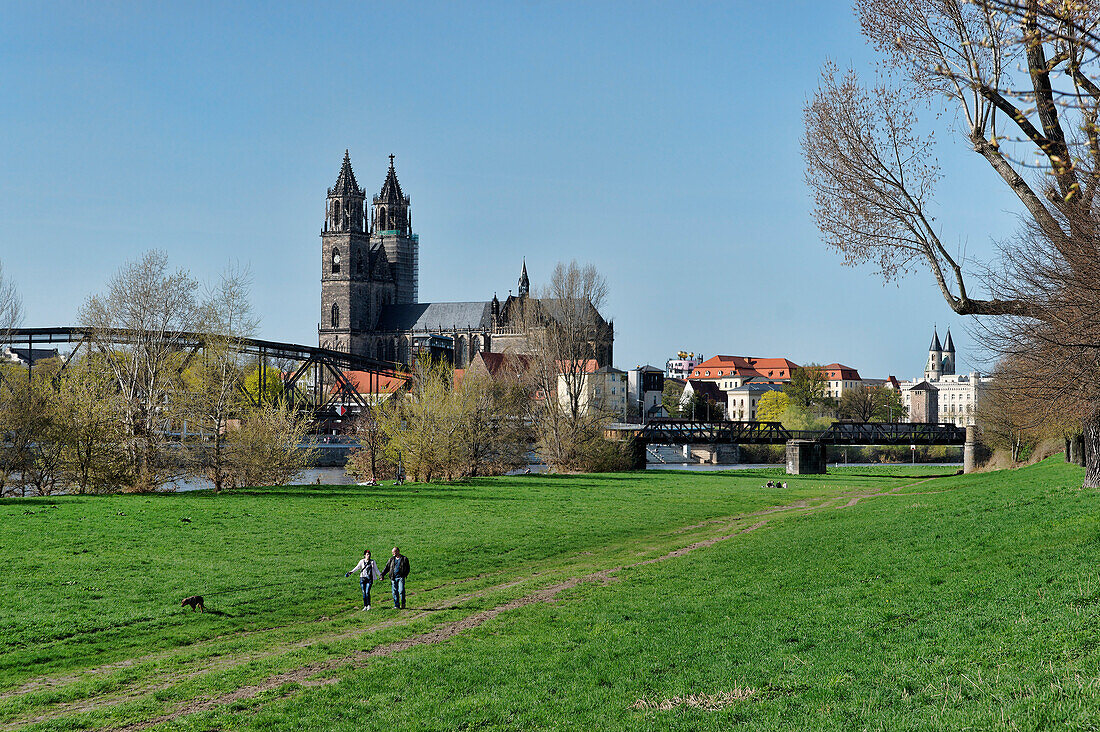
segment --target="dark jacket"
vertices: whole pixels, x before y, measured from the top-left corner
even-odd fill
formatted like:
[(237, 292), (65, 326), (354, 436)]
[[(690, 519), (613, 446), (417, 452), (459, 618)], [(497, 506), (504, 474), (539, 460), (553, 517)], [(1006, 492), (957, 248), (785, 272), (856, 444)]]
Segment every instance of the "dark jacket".
[[(407, 577), (409, 573), (410, 565), (408, 558), (402, 554), (395, 557), (391, 556), (384, 568), (381, 574), (383, 579), (388, 574), (392, 573), (393, 577), (399, 577), (403, 578)], [(397, 566), (398, 562), (399, 559), (399, 566)]]

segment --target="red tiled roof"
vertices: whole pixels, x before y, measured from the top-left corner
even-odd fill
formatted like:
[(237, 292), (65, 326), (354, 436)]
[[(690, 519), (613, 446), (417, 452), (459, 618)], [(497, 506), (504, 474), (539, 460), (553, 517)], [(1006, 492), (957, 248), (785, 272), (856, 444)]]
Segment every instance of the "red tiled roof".
[(693, 368), (690, 379), (718, 379), (733, 376), (738, 376), (746, 378), (757, 377), (776, 380), (788, 380), (792, 369), (797, 368), (797, 364), (785, 358), (759, 358), (717, 355)]
[(837, 363), (833, 363), (822, 367), (827, 380), (861, 380), (857, 370), (854, 368)]
[[(407, 381), (403, 378), (381, 375), (374, 375), (368, 372), (360, 371), (343, 371), (344, 375), (351, 383), (358, 393), (362, 394), (377, 393), (394, 393), (405, 387)], [(336, 392), (338, 387), (334, 384), (329, 391)], [(370, 391), (377, 385), (377, 392)]]

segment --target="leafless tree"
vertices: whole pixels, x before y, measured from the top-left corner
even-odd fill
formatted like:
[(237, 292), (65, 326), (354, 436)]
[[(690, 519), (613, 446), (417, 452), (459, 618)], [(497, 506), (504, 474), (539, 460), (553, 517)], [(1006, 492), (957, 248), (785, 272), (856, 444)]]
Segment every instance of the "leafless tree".
[(463, 417), (461, 452), (463, 463), (463, 475), (470, 477), (501, 474), (527, 465), (530, 433), (527, 417), (530, 401), (530, 395), (521, 378), (514, 378), (506, 374), (494, 379), (489, 374), (468, 372), (460, 384), (456, 387)]
[[(1100, 17), (1093, 2), (1054, 3), (1032, 0), (1013, 2), (946, 0), (856, 0), (862, 30), (883, 56), (886, 73), (881, 82), (867, 88), (852, 71), (842, 75), (830, 64), (824, 70), (821, 87), (806, 106), (803, 144), (807, 182), (814, 194), (816, 219), (827, 244), (839, 250), (849, 264), (873, 263), (887, 281), (919, 268), (927, 268), (954, 313), (982, 317), (979, 328), (992, 351), (1008, 356), (1027, 351), (1047, 365), (1032, 386), (1056, 389), (1062, 405), (1080, 419), (1087, 447), (1085, 486), (1100, 486), (1100, 397), (1095, 364), (1100, 363), (1100, 333), (1086, 326), (1100, 309), (1096, 289), (1100, 235), (1096, 196), (1100, 175), (1100, 138), (1096, 123), (1100, 105), (1100, 88), (1093, 79), (1098, 66), (1092, 38)], [(971, 263), (942, 241), (941, 226), (929, 213), (939, 172), (929, 137), (917, 133), (917, 113), (927, 102), (948, 99), (965, 127), (966, 144), (983, 157), (1027, 212), (1019, 237), (1001, 244), (997, 260)], [(1054, 374), (1055, 363), (1069, 368)], [(1053, 373), (1054, 383), (1039, 383)]]
[(348, 460), (346, 471), (360, 479), (365, 478), (380, 480), (384, 472), (392, 473), (392, 466), (385, 456), (387, 438), (377, 413), (389, 407), (384, 404), (374, 404), (357, 417), (353, 425), (353, 432), (361, 447), (352, 452)]
[(4, 274), (2, 263), (0, 263), (0, 336), (6, 337), (7, 331), (20, 325), (22, 320), (22, 303), (15, 285)]
[(116, 384), (124, 404), (125, 450), (129, 469), (128, 482), (131, 488), (148, 490), (158, 487), (176, 470), (164, 449), (179, 406), (180, 380), (184, 343), (181, 333), (194, 331), (200, 321), (201, 312), (196, 299), (197, 283), (184, 270), (170, 271), (166, 254), (154, 250), (123, 266), (112, 279), (105, 293), (91, 296), (81, 309), (80, 320), (91, 332), (90, 341), (102, 364)]
[(527, 335), (528, 351), (534, 356), (529, 376), (537, 398), (532, 413), (540, 452), (547, 463), (556, 468), (569, 470), (584, 469), (587, 455), (603, 448), (602, 425), (609, 419), (600, 404), (590, 399), (591, 381), (597, 363), (605, 360), (604, 347), (607, 326), (599, 312), (609, 292), (606, 280), (593, 265), (580, 266), (574, 261), (556, 266), (547, 285), (522, 302), (522, 325)]
[(211, 481), (217, 494), (228, 483), (232, 469), (230, 463), (232, 455), (226, 448), (226, 434), (233, 416), (240, 417), (248, 408), (242, 389), (243, 358), (242, 353), (244, 339), (253, 335), (257, 326), (249, 298), (249, 277), (247, 271), (229, 267), (224, 273), (216, 286), (210, 289), (201, 305), (198, 326), (203, 335), (203, 350), (184, 372), (187, 392), (180, 395), (182, 411), (178, 418), (184, 419), (205, 438), (192, 447), (189, 466), (194, 473)]

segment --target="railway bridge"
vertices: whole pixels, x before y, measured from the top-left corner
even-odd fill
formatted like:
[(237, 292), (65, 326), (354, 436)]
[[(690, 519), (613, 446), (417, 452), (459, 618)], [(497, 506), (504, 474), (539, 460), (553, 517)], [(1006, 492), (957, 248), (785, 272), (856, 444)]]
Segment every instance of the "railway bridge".
[(786, 469), (789, 474), (824, 473), (826, 447), (832, 445), (958, 445), (964, 447), (964, 470), (969, 473), (974, 469), (976, 436), (973, 427), (965, 428), (946, 423), (862, 423), (838, 421), (823, 430), (789, 430), (779, 422), (701, 421), (678, 419), (655, 419), (642, 425), (617, 424), (607, 427), (608, 437), (615, 439), (633, 439), (636, 457), (645, 460), (646, 447), (651, 444), (706, 446), (715, 457), (723, 446), (751, 444), (782, 444), (786, 446)]
[[(269, 372), (272, 368), (280, 374), (282, 387), (277, 398), (287, 401), (298, 409), (310, 412), (319, 423), (338, 419), (349, 406), (365, 408), (368, 400), (343, 373), (351, 369), (367, 373), (370, 394), (379, 394), (379, 381), (382, 376), (408, 378), (408, 370), (405, 364), (380, 360), (319, 347), (251, 338), (234, 338), (233, 342), (243, 356), (255, 359), (260, 385), (266, 385)], [(82, 349), (100, 349), (122, 346), (148, 345), (177, 352), (181, 355), (179, 370), (183, 371), (201, 353), (211, 338), (209, 334), (193, 332), (165, 332), (115, 328), (97, 329), (80, 326), (60, 326), (56, 327), (18, 328), (0, 332), (0, 344), (29, 349), (56, 344), (69, 344), (73, 348), (61, 358), (63, 370)], [(247, 397), (256, 404), (271, 397), (264, 388), (258, 388), (256, 394), (246, 392)], [(33, 358), (30, 367), (33, 375)]]

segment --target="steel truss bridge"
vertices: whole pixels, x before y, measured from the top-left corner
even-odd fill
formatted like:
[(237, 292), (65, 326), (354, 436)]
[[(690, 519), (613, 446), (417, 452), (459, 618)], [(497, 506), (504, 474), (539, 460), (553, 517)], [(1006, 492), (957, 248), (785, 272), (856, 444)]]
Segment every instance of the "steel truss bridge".
[[(405, 364), (380, 360), (319, 347), (248, 338), (232, 338), (232, 342), (243, 355), (255, 358), (259, 376), (257, 394), (245, 392), (248, 399), (257, 405), (265, 399), (271, 361), (280, 363), (283, 389), (279, 397), (287, 400), (298, 409), (310, 411), (319, 422), (336, 418), (342, 408), (353, 406), (361, 409), (368, 406), (367, 400), (343, 373), (349, 369), (368, 373), (370, 394), (378, 394), (380, 376), (407, 378), (408, 370)], [(184, 358), (178, 368), (181, 373), (203, 349), (211, 338), (209, 334), (190, 332), (153, 332), (127, 329), (98, 329), (76, 326), (17, 328), (0, 333), (0, 344), (29, 349), (57, 344), (76, 344), (62, 362), (62, 371), (81, 349), (103, 349), (115, 345), (138, 345), (155, 341), (182, 354)], [(28, 361), (33, 375), (33, 357)]]
[(966, 445), (966, 428), (946, 423), (868, 423), (836, 422), (824, 430), (788, 430), (778, 422), (751, 422), (723, 421), (707, 422), (673, 419), (655, 419), (643, 425), (617, 425), (614, 429), (632, 433), (647, 444), (674, 444), (705, 445), (728, 444), (785, 444), (792, 440), (808, 440), (830, 445)]

